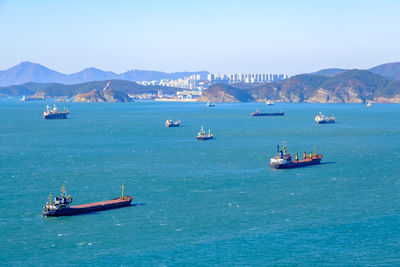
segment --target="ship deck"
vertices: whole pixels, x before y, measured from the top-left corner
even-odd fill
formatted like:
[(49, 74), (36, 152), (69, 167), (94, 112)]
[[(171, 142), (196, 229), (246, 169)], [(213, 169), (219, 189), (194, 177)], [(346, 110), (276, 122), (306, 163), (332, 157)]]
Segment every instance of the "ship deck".
[(115, 204), (128, 202), (132, 200), (134, 198), (130, 196), (123, 199), (121, 199), (119, 198), (111, 200), (98, 202), (91, 203), (78, 205), (72, 206), (70, 206), (70, 208), (79, 209), (84, 208), (88, 208), (98, 206), (103, 206), (111, 204)]

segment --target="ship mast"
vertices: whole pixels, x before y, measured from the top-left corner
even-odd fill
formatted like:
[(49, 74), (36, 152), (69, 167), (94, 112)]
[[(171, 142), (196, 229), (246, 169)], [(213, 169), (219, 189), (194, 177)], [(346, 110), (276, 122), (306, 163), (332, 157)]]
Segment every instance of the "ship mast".
[(286, 155), (286, 148), (285, 141), (281, 142), (283, 143), (283, 155)]
[(124, 199), (124, 186), (122, 183), (122, 194), (121, 199)]
[(62, 195), (63, 199), (65, 196), (65, 187), (63, 184), (61, 189)]

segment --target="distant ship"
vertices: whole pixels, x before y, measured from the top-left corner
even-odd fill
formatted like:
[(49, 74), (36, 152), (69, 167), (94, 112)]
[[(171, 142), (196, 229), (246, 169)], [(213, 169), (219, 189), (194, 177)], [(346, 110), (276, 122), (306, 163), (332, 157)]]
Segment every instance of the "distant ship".
[(324, 116), (321, 112), (315, 117), (315, 122), (318, 124), (324, 124), (331, 123), (335, 123), (335, 117), (331, 116), (333, 117), (328, 117)]
[(67, 119), (67, 115), (69, 114), (69, 111), (64, 108), (64, 110), (59, 112), (55, 104), (53, 108), (52, 108), (48, 105), (46, 105), (46, 110), (43, 114), (43, 118), (46, 119)]
[(172, 119), (167, 119), (169, 120), (166, 120), (165, 126), (168, 127), (176, 127), (180, 126), (181, 121), (180, 120), (174, 121), (170, 120)]
[(269, 99), (266, 100), (266, 105), (274, 105), (274, 101), (273, 101)]
[(311, 153), (308, 155), (304, 152), (302, 160), (299, 160), (298, 155), (297, 153), (294, 157), (290, 154), (286, 154), (286, 146), (287, 145), (283, 144), (283, 151), (279, 149), (278, 145), (277, 148), (278, 152), (276, 156), (270, 159), (269, 165), (271, 168), (280, 169), (284, 169), (302, 167), (312, 165), (320, 164), (320, 162), (323, 156), (322, 154), (317, 154), (315, 150), (314, 154)]
[(208, 102), (207, 105), (207, 107), (215, 107), (215, 105), (217, 104), (213, 103)]
[(133, 198), (132, 196), (124, 196), (123, 185), (122, 186), (122, 193), (121, 197), (106, 201), (92, 203), (73, 206), (67, 206), (72, 203), (72, 196), (66, 196), (64, 185), (62, 188), (62, 196), (56, 196), (53, 201), (50, 193), (49, 200), (44, 207), (42, 214), (46, 217), (50, 217), (69, 216), (100, 211), (111, 209), (119, 208), (129, 206)]
[(206, 133), (203, 126), (202, 126), (200, 131), (197, 135), (197, 137), (196, 135), (197, 140), (208, 140), (213, 138), (214, 136), (211, 134), (210, 129), (208, 133)]
[(24, 94), (20, 100), (21, 101), (34, 101), (41, 100), (45, 100), (45, 99), (44, 97), (38, 98), (27, 98)]
[(372, 105), (369, 101), (366, 106), (368, 107), (372, 107)]
[(283, 116), (284, 114), (284, 112), (267, 113), (261, 113), (257, 107), (257, 110), (255, 112), (251, 113), (251, 116)]

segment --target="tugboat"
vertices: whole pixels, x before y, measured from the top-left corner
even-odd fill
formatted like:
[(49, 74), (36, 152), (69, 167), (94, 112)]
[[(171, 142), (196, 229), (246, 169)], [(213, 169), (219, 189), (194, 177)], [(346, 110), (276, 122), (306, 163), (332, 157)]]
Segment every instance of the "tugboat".
[(327, 117), (320, 112), (315, 118), (315, 122), (318, 124), (324, 124), (331, 123), (335, 123), (335, 117), (331, 116), (333, 117)]
[(43, 216), (48, 217), (70, 216), (99, 211), (118, 208), (129, 206), (133, 198), (132, 196), (124, 196), (124, 188), (122, 184), (122, 196), (108, 201), (85, 204), (73, 206), (67, 206), (72, 203), (72, 197), (65, 194), (65, 189), (63, 185), (61, 190), (62, 194), (61, 196), (56, 196), (53, 201), (51, 194), (50, 193), (49, 200), (44, 207), (42, 212)]
[(317, 154), (315, 150), (314, 154), (311, 153), (308, 155), (304, 152), (302, 161), (300, 160), (297, 153), (294, 157), (290, 154), (286, 154), (286, 146), (287, 145), (283, 144), (283, 151), (279, 149), (279, 144), (277, 147), (278, 152), (276, 156), (270, 159), (269, 165), (271, 168), (278, 169), (283, 169), (303, 167), (306, 166), (320, 164), (320, 162), (323, 156), (322, 154)]
[(268, 113), (261, 113), (257, 107), (257, 110), (255, 112), (251, 113), (251, 116), (283, 116), (284, 114), (284, 112)]
[(203, 126), (202, 126), (200, 131), (197, 135), (197, 137), (196, 135), (197, 140), (206, 140), (213, 139), (214, 136), (211, 133), (209, 129), (208, 133), (208, 135), (205, 131)]
[(170, 120), (172, 119), (167, 119), (165, 125), (167, 127), (179, 127), (181, 122), (180, 120), (174, 121)]
[(64, 110), (59, 112), (55, 104), (53, 108), (52, 108), (48, 105), (46, 105), (46, 110), (43, 114), (43, 118), (46, 119), (67, 119), (67, 114), (69, 114), (69, 111), (64, 108)]

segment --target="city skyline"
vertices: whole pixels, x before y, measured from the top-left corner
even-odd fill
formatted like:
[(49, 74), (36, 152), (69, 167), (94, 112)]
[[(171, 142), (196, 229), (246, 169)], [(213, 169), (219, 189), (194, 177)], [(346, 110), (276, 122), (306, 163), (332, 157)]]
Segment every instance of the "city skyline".
[(396, 49), (400, 44), (397, 27), (400, 21), (396, 11), (400, 6), (397, 1), (338, 1), (321, 3), (317, 1), (285, 1), (281, 2), (261, 1), (206, 1), (187, 3), (183, 1), (152, 1), (148, 2), (128, 1), (107, 2), (99, 0), (95, 5), (77, 1), (62, 2), (44, 1), (4, 1), (0, 2), (0, 20), (2, 37), (0, 71), (24, 61), (36, 62), (63, 73), (74, 73), (84, 68), (91, 67), (118, 72), (128, 69), (154, 70), (168, 72), (205, 70), (214, 73), (286, 73), (291, 76), (334, 67), (350, 69), (354, 68), (365, 69), (384, 63), (400, 61), (400, 52)]

